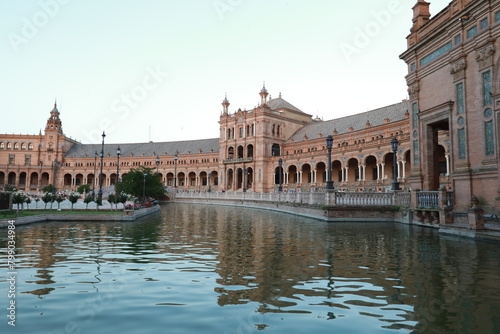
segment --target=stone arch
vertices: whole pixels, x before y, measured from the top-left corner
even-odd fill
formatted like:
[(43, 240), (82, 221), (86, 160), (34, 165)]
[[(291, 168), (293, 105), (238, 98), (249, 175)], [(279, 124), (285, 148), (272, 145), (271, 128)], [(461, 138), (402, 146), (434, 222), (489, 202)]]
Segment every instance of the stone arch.
[(234, 172), (232, 168), (231, 168), (227, 170), (226, 175), (226, 189), (228, 190), (232, 190), (234, 181)]
[(331, 177), (332, 181), (337, 182), (342, 182), (343, 178), (342, 177), (342, 165), (341, 161), (337, 160), (334, 160), (332, 163), (332, 175)]
[(9, 172), (8, 177), (7, 183), (8, 185), (12, 185), (12, 186), (16, 185), (16, 180), (17, 176), (15, 172)]
[[(30, 187), (33, 188), (37, 187), (39, 182), (39, 174), (36, 172), (32, 172), (30, 176)], [(0, 184), (3, 183), (0, 179)]]
[(239, 145), (237, 148), (237, 158), (240, 159), (244, 157), (244, 149), (242, 145)]
[(84, 184), (83, 182), (84, 178), (83, 180), (83, 175), (80, 173), (75, 176), (75, 186), (77, 186), (77, 187)]
[(254, 146), (252, 144), (248, 144), (250, 145), (247, 145), (247, 157), (249, 158), (253, 158), (254, 150)]
[(310, 164), (306, 163), (307, 164), (303, 164), (301, 170), (302, 168), (302, 183), (311, 183), (312, 181), (312, 168)]
[(182, 186), (181, 187), (185, 186), (185, 173), (183, 172), (179, 172), (178, 175), (178, 186)]
[(288, 183), (290, 184), (294, 184), (298, 182), (297, 173), (297, 168), (295, 165), (291, 165), (289, 166), (288, 167)]
[(194, 172), (189, 172), (188, 177), (188, 186), (192, 187), (196, 186), (196, 173)]
[(71, 174), (68, 173), (64, 175), (63, 180), (63, 185), (66, 186), (71, 186), (72, 177)]
[(348, 180), (351, 181), (357, 181), (360, 179), (359, 170), (359, 162), (358, 158), (354, 157), (348, 159), (346, 165), (347, 168), (348, 166), (348, 172), (347, 170), (348, 176)]
[(378, 178), (377, 158), (373, 155), (369, 155), (364, 158), (365, 169), (365, 180), (369, 181), (372, 180), (377, 180)]
[(327, 181), (326, 170), (326, 164), (323, 162), (318, 162), (316, 165), (316, 182), (319, 183), (324, 183)]

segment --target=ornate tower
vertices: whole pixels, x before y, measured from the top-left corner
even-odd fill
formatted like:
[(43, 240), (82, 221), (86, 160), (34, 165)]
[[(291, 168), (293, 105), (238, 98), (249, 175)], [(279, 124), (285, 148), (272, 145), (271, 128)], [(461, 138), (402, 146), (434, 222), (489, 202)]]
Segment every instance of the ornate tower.
[(262, 88), (259, 94), (261, 97), (261, 105), (265, 105), (267, 103), (267, 99), (268, 93), (265, 87), (265, 83), (264, 83)]

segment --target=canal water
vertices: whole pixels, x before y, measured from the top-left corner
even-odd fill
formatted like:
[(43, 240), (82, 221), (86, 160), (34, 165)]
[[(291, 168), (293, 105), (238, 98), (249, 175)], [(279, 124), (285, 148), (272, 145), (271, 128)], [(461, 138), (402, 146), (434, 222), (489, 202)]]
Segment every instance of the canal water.
[[(440, 235), (434, 230), (390, 223), (327, 223), (283, 213), (234, 207), (170, 203), (162, 206), (161, 213), (133, 222), (120, 223), (112, 222), (56, 222), (16, 227), (15, 298), (8, 297), (11, 284), (7, 259), (8, 229), (0, 229), (0, 333), (352, 333), (500, 333), (500, 244)], [(9, 325), (9, 303), (15, 299), (15, 327)]]

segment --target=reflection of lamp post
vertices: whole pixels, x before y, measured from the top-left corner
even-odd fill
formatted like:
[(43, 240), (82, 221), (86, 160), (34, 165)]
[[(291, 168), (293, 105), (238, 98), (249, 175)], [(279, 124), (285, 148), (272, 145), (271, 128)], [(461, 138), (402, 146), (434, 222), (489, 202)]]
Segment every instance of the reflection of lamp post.
[(246, 179), (247, 169), (245, 166), (243, 169), (243, 178), (242, 176), (243, 182), (243, 192), (246, 192)]
[(178, 159), (177, 152), (174, 156), (174, 188), (177, 188), (177, 174), (176, 170), (177, 162)]
[(392, 190), (401, 190), (399, 186), (399, 182), (397, 180), (398, 175), (397, 174), (397, 159), (396, 155), (398, 147), (399, 142), (398, 141), (394, 136), (392, 140), (391, 139), (391, 143), (393, 154), (393, 173), (394, 179), (392, 185)]
[(326, 139), (327, 148), (328, 152), (328, 175), (326, 185), (326, 189), (328, 190), (332, 190), (334, 189), (333, 185), (332, 176), (332, 170), (331, 155), (333, 142), (333, 138), (332, 135), (328, 135)]
[(102, 201), (102, 194), (103, 196), (102, 189), (102, 182), (103, 184), (102, 175), (103, 164), (104, 150), (104, 143), (105, 133), (103, 130), (102, 137), (102, 142), (100, 156), (100, 167), (99, 184), (98, 200)]
[(96, 150), (94, 156), (94, 171), (93, 175), (92, 190), (92, 195), (94, 201), (95, 199), (95, 182), (96, 166), (96, 162), (98, 154)]
[(145, 173), (144, 172), (144, 176), (143, 191), (143, 206), (145, 203), (145, 192), (146, 182), (146, 178), (147, 174)]
[(117, 170), (115, 184), (119, 182), (119, 159), (121, 154), (121, 150), (120, 147), (118, 147), (116, 152), (117, 154)]
[(279, 181), (278, 192), (282, 192), (283, 191), (282, 184), (282, 165), (283, 161), (282, 158), (279, 158), (278, 162), (279, 166), (279, 175), (278, 179)]

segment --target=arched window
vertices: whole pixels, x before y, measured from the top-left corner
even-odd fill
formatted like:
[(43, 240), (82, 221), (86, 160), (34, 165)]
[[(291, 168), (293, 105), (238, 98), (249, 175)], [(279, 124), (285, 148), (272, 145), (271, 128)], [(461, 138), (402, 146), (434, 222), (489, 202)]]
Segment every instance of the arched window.
[(16, 143), (14, 143), (14, 150), (18, 150), (19, 149), (19, 145), (16, 141)]
[(279, 156), (281, 155), (280, 151), (280, 147), (278, 143), (277, 145), (276, 143), (272, 145), (271, 154), (273, 156)]

